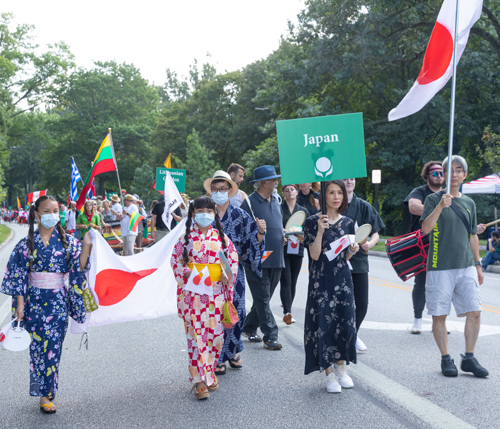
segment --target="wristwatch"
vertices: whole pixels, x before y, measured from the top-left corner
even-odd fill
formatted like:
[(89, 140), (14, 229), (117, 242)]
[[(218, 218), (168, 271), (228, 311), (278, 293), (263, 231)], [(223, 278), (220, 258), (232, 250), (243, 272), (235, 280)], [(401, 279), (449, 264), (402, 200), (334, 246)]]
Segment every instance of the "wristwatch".
[(263, 236), (265, 236), (267, 231), (264, 231), (264, 233), (261, 233), (259, 229), (258, 234), (259, 234)]
[(475, 266), (481, 266), (481, 262), (479, 261), (475, 261)]

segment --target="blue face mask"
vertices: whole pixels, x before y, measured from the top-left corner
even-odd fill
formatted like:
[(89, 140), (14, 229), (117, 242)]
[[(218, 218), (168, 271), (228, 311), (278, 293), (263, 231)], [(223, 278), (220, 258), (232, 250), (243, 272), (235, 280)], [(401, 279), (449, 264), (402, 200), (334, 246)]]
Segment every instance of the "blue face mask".
[(60, 220), (60, 218), (59, 214), (52, 213), (50, 214), (39, 215), (41, 216), (40, 224), (47, 229), (53, 228)]
[(215, 219), (214, 214), (204, 213), (199, 213), (195, 214), (195, 221), (200, 227), (205, 228), (212, 224), (213, 223)]
[(228, 196), (228, 192), (213, 192), (212, 194), (212, 198), (214, 202), (218, 205), (223, 205), (227, 202), (229, 198)]

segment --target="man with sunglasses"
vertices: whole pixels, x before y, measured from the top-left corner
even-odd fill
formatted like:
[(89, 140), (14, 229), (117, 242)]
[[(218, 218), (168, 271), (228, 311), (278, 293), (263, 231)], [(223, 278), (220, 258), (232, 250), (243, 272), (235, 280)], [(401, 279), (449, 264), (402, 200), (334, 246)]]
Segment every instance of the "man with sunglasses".
[[(424, 202), (427, 197), (433, 193), (441, 191), (444, 181), (442, 165), (441, 161), (429, 161), (422, 167), (421, 176), (428, 184), (413, 189), (403, 202), (408, 208), (411, 215), (411, 219), (408, 232), (413, 232), (421, 229), (420, 218), (423, 212)], [(414, 322), (411, 329), (411, 334), (420, 334), (422, 331), (422, 315), (425, 305), (425, 285), (426, 273), (425, 271), (415, 275), (414, 286), (412, 296), (414, 315)]]

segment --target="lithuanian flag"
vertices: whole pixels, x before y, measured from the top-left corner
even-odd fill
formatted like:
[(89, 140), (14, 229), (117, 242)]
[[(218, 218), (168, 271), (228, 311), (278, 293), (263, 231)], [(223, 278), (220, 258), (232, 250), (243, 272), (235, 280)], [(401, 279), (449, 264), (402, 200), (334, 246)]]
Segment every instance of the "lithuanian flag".
[(92, 167), (88, 175), (84, 186), (77, 203), (77, 210), (83, 207), (87, 193), (91, 187), (94, 177), (100, 174), (117, 170), (117, 165), (114, 153), (111, 134), (109, 132), (101, 145), (94, 160)]
[(138, 227), (139, 223), (140, 222), (145, 218), (139, 214), (140, 213), (134, 212), (131, 215), (131, 219), (129, 225), (129, 231), (136, 232), (137, 232)]

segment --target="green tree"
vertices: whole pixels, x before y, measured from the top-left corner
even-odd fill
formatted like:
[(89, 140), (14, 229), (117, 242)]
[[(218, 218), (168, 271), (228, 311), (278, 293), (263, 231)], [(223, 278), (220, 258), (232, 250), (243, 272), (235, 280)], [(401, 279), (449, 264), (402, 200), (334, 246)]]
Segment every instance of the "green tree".
[(174, 158), (175, 165), (182, 169), (186, 169), (186, 193), (193, 199), (206, 193), (203, 186), (205, 180), (212, 177), (215, 172), (220, 169), (219, 165), (213, 160), (213, 151), (209, 150), (200, 140), (200, 135), (194, 128), (191, 134), (187, 137), (186, 144), (186, 157), (185, 161)]
[(148, 163), (145, 163), (141, 166), (136, 168), (133, 181), (131, 187), (131, 192), (138, 195), (144, 203), (145, 207), (149, 207), (149, 206), (153, 200), (162, 200), (162, 195), (151, 187), (155, 180), (156, 174), (155, 169), (151, 167)]

